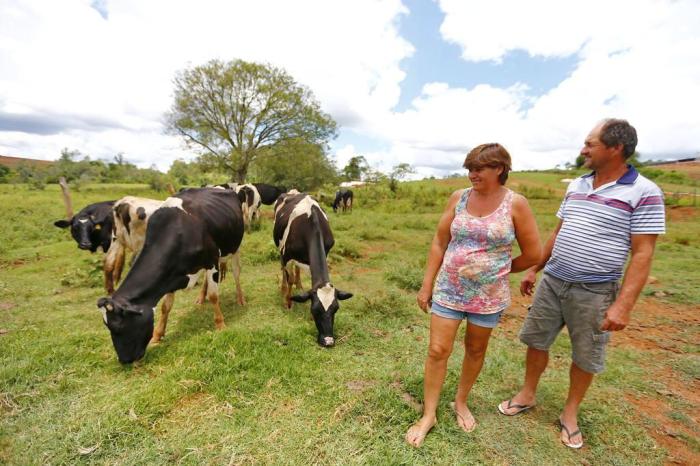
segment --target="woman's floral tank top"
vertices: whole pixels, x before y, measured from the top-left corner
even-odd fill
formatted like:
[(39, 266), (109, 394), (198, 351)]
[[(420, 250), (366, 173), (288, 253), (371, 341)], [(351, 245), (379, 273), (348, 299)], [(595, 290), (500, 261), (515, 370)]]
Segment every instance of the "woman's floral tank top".
[(513, 192), (508, 190), (498, 208), (488, 216), (476, 217), (469, 214), (466, 208), (471, 189), (465, 189), (455, 208), (455, 216), (451, 225), (451, 240), (445, 253), (436, 281), (433, 292), (433, 301), (442, 306), (458, 311), (483, 314), (500, 312), (510, 305), (510, 288), (508, 276), (511, 268), (512, 244), (515, 234), (512, 218), (512, 204)]

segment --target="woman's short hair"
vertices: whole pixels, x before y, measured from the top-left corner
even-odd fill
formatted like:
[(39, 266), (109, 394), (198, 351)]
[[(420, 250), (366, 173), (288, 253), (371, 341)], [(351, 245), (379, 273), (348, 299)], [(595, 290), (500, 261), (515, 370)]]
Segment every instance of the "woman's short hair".
[(502, 168), (503, 172), (499, 176), (499, 181), (501, 185), (505, 184), (508, 177), (508, 174), (511, 169), (511, 158), (509, 153), (504, 147), (497, 143), (488, 143), (477, 146), (468, 153), (464, 162), (463, 167), (469, 170), (473, 170), (486, 167), (498, 168)]

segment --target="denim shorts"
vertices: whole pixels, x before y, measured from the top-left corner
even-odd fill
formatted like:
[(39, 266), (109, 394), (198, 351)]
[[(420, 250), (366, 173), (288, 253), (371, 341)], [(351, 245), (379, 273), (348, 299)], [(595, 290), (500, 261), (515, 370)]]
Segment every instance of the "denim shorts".
[(565, 324), (571, 340), (572, 360), (581, 369), (590, 373), (601, 373), (604, 369), (605, 351), (611, 332), (599, 330), (607, 310), (617, 296), (619, 285), (616, 281), (593, 283), (568, 282), (544, 273), (542, 279), (536, 290), (533, 302), (519, 335), (520, 340), (530, 347), (540, 350), (547, 351)]
[(433, 302), (431, 306), (431, 313), (432, 313), (441, 317), (454, 320), (465, 320), (474, 325), (487, 328), (495, 328), (499, 321), (503, 311), (495, 312), (497, 313), (483, 314), (460, 311), (450, 309)]

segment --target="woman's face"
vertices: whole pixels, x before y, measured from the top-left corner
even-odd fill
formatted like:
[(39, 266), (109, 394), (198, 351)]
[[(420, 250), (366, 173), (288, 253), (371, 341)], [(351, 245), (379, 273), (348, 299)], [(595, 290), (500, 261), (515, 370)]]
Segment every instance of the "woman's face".
[(469, 170), (468, 176), (471, 183), (474, 188), (478, 189), (482, 187), (492, 187), (496, 185), (500, 185), (499, 177), (503, 171), (502, 167), (497, 167), (483, 166), (481, 167), (474, 167)]

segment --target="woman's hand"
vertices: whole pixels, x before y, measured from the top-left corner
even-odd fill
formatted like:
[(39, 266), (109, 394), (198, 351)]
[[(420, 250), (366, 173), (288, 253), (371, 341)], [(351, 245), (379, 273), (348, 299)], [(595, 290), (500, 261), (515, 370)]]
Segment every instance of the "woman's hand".
[(422, 311), (427, 313), (430, 303), (432, 295), (432, 290), (425, 287), (420, 287), (422, 288), (418, 291), (417, 298), (417, 302)]
[(526, 296), (524, 295), (531, 296), (535, 287), (536, 279), (536, 273), (533, 269), (529, 269), (525, 274), (520, 284), (520, 289), (521, 295)]

